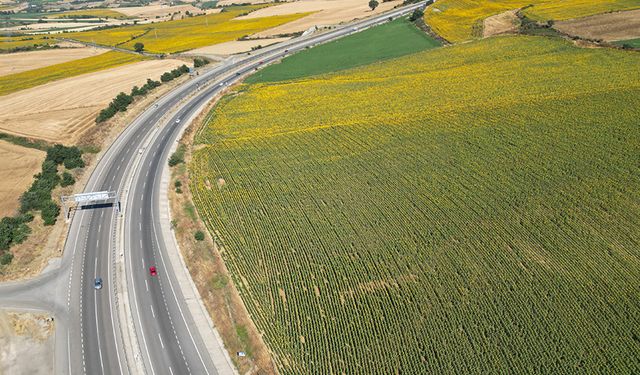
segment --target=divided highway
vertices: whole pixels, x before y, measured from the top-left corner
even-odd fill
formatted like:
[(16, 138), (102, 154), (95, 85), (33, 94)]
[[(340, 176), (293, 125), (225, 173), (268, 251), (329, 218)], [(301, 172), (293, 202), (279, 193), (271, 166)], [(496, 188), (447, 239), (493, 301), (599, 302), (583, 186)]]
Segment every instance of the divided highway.
[[(301, 49), (341, 37), (410, 12), (426, 4), (422, 2), (394, 10), (366, 20), (344, 25), (325, 33), (296, 39), (265, 50), (236, 62), (218, 67), (193, 78), (161, 98), (136, 119), (102, 155), (84, 191), (118, 191), (122, 199), (120, 208), (107, 204), (79, 209), (73, 215), (60, 268), (23, 284), (24, 294), (36, 286), (49, 286), (55, 302), (34, 301), (30, 306), (56, 311), (56, 316), (64, 315), (56, 335), (55, 373), (90, 374), (220, 374), (235, 373), (229, 361), (212, 358), (205, 337), (196, 326), (170, 259), (175, 250), (172, 238), (168, 237), (160, 206), (161, 180), (171, 148), (190, 119), (196, 116), (210, 100), (231, 84), (260, 67)], [(17, 297), (0, 305), (22, 307), (30, 305)], [(126, 295), (116, 266), (125, 263)], [(103, 278), (103, 289), (94, 289), (95, 277)], [(19, 286), (11, 285), (6, 288), (18, 296)], [(155, 266), (158, 274), (153, 277), (148, 269)]]

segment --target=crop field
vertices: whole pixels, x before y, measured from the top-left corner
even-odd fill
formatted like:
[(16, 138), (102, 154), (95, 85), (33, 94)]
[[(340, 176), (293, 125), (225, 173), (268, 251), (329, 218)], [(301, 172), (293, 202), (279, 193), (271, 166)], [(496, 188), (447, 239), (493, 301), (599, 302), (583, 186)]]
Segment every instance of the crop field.
[(120, 12), (110, 9), (86, 9), (82, 10), (78, 10), (59, 13), (49, 16), (51, 18), (68, 18), (72, 19), (76, 17), (85, 18), (93, 17), (94, 18), (103, 18), (120, 19), (124, 19), (131, 18), (126, 15)]
[(615, 42), (615, 44), (621, 45), (621, 46), (626, 44), (631, 46), (635, 48), (640, 48), (640, 38), (637, 39), (625, 40)]
[(308, 14), (297, 14), (242, 20), (233, 20), (233, 18), (263, 6), (246, 6), (242, 7), (234, 7), (224, 12), (152, 24), (136, 25), (103, 30), (82, 32), (70, 35), (74, 39), (106, 45), (132, 49), (135, 43), (142, 42), (145, 46), (145, 50), (156, 53), (170, 53), (181, 52), (209, 45), (235, 40), (243, 36), (248, 35), (292, 21), (307, 15)]
[(72, 77), (87, 73), (98, 71), (130, 63), (145, 60), (143, 56), (133, 54), (114, 51), (110, 51), (99, 55), (71, 61), (8, 75), (0, 76), (0, 96), (5, 95), (60, 79)]
[(337, 71), (409, 54), (439, 46), (439, 42), (428, 36), (405, 19), (398, 19), (393, 21), (323, 45), (297, 53), (286, 58), (279, 64), (268, 66), (257, 73), (247, 78), (246, 82), (266, 82), (297, 78)]
[(0, 36), (0, 53), (18, 47), (23, 47), (37, 45), (50, 44), (52, 45), (57, 43), (57, 40), (53, 37), (37, 35), (23, 35), (19, 36)]
[(508, 0), (486, 1), (462, 0), (440, 0), (425, 10), (425, 21), (440, 35), (452, 42), (459, 42), (481, 36), (482, 20), (490, 16), (529, 5), (534, 4), (523, 12), (529, 17), (538, 21), (555, 20), (563, 20), (614, 11), (640, 8), (640, 3), (636, 0), (566, 0), (562, 1), (550, 0)]
[(215, 239), (225, 247), (221, 253), (251, 315), (283, 374), (550, 373), (640, 373), (640, 148), (637, 119), (640, 115), (640, 76), (630, 74), (640, 63), (639, 54), (612, 49), (581, 49), (559, 39), (515, 36), (494, 38), (422, 52), (382, 63), (302, 80), (250, 85), (221, 101), (198, 134), (190, 172), (195, 205)]

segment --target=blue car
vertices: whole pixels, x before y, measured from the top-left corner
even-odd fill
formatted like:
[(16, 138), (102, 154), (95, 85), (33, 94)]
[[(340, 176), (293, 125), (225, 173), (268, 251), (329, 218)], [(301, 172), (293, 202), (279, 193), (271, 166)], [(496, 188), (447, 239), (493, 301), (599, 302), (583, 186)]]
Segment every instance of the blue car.
[(103, 284), (102, 279), (99, 277), (95, 279), (94, 284), (94, 288), (97, 290), (101, 289)]

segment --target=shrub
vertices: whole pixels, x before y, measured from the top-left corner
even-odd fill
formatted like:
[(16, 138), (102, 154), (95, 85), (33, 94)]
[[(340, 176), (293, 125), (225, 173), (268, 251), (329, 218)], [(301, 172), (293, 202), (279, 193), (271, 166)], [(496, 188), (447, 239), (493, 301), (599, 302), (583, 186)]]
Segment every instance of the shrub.
[(415, 9), (409, 18), (410, 22), (414, 22), (422, 18), (424, 15), (423, 11), (420, 9)]
[(178, 164), (183, 163), (184, 163), (184, 154), (186, 149), (184, 145), (180, 145), (174, 153), (173, 153), (169, 159), (168, 163), (170, 167), (172, 167)]
[(194, 237), (197, 241), (203, 241), (205, 237), (204, 233), (201, 231), (199, 230), (195, 232)]
[(57, 204), (50, 200), (45, 203), (41, 210), (41, 215), (45, 225), (51, 225), (55, 224), (57, 217), (60, 212), (60, 208)]
[(139, 53), (143, 51), (144, 49), (144, 44), (140, 42), (138, 42), (134, 44), (134, 50)]
[(75, 180), (71, 174), (65, 171), (62, 176), (61, 182), (61, 186), (64, 187), (72, 185), (75, 183)]
[(10, 264), (13, 258), (13, 254), (9, 252), (6, 252), (0, 256), (0, 265), (6, 265)]

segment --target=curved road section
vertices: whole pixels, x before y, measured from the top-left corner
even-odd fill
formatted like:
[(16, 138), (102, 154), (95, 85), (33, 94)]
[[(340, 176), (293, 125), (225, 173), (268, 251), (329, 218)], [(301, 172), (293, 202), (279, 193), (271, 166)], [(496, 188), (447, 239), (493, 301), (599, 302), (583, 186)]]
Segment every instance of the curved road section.
[[(373, 18), (348, 24), (322, 34), (303, 37), (269, 48), (239, 61), (221, 66), (195, 77), (161, 98), (136, 119), (102, 155), (84, 191), (118, 191), (122, 203), (97, 205), (80, 208), (74, 212), (60, 266), (28, 282), (0, 285), (0, 306), (51, 311), (57, 318), (55, 367), (58, 374), (227, 374), (236, 372), (228, 358), (213, 358), (226, 355), (222, 344), (209, 342), (215, 335), (202, 331), (203, 324), (197, 325), (185, 297), (184, 282), (177, 274), (184, 273), (183, 269), (175, 269), (171, 260), (177, 251), (167, 222), (168, 218), (161, 210), (161, 179), (171, 150), (184, 127), (199, 113), (210, 100), (235, 81), (265, 65), (304, 48), (339, 38), (408, 13), (425, 5), (425, 1), (385, 13)], [(94, 287), (96, 277), (104, 281), (101, 290)], [(149, 267), (156, 267), (154, 276)]]

